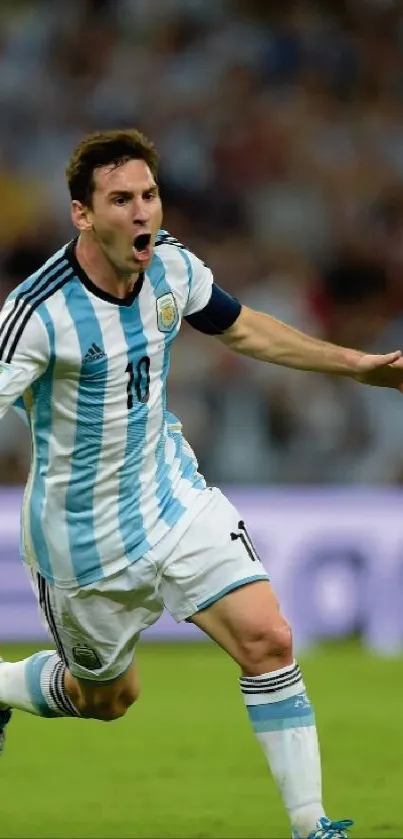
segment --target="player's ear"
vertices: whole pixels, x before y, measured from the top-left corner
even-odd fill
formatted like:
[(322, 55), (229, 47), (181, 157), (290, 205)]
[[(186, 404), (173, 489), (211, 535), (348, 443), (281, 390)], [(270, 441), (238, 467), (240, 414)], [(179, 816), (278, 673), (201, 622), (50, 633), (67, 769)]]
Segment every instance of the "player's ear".
[(71, 203), (71, 215), (72, 221), (76, 228), (81, 232), (87, 231), (92, 229), (91, 210), (79, 201), (74, 199)]

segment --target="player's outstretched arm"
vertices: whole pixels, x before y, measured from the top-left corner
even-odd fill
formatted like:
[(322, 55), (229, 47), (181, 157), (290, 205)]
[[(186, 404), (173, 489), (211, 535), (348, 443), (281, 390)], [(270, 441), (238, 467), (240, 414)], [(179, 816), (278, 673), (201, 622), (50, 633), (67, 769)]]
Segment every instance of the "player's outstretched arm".
[(382, 355), (369, 355), (356, 350), (342, 347), (309, 336), (268, 315), (243, 306), (238, 318), (232, 326), (219, 336), (220, 340), (234, 351), (266, 362), (296, 369), (352, 377), (363, 383), (375, 386), (397, 388), (403, 392), (403, 360), (401, 351), (397, 351)]

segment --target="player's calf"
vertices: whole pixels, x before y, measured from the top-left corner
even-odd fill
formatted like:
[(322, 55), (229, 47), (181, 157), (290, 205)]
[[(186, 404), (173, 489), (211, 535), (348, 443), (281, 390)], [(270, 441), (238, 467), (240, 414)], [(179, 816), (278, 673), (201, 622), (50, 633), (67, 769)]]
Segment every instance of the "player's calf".
[(77, 707), (82, 717), (106, 721), (113, 721), (125, 715), (127, 711), (139, 696), (126, 692), (113, 697), (105, 696), (102, 690), (95, 692), (91, 698), (82, 698), (77, 701)]
[(95, 719), (103, 721), (112, 721), (122, 717), (131, 706), (138, 699), (140, 692), (140, 684), (133, 664), (125, 674), (109, 683), (90, 682), (75, 678), (69, 671), (66, 672), (65, 681), (66, 689), (72, 701), (82, 717)]
[[(16, 708), (40, 716), (49, 717), (72, 716), (93, 718), (103, 720), (113, 720), (122, 716), (138, 697), (140, 690), (138, 679), (133, 665), (120, 677), (109, 683), (87, 682), (74, 677), (55, 651), (50, 650), (40, 652), (25, 660), (16, 662), (0, 662), (0, 709)], [(0, 729), (4, 729), (6, 720), (0, 721)]]
[(276, 596), (267, 581), (257, 581), (239, 588), (224, 596), (207, 609), (194, 615), (193, 621), (228, 652), (240, 666), (243, 674), (240, 680), (241, 690), (251, 724), (276, 780), (295, 835), (305, 838), (316, 830), (318, 822), (325, 817), (322, 801), (320, 758), (314, 714), (299, 667), (292, 654), (292, 636), (290, 628), (280, 613)]
[(116, 720), (125, 715), (127, 711), (132, 703), (128, 703), (118, 700), (113, 701), (107, 700), (103, 697), (99, 697), (92, 702), (84, 702), (79, 704), (79, 710), (82, 717), (92, 719), (108, 722)]
[(74, 704), (65, 688), (65, 676), (67, 669), (65, 664), (54, 650), (45, 650), (21, 661), (14, 662), (0, 661), (0, 708), (15, 708), (36, 715), (45, 717), (80, 716), (78, 709)]

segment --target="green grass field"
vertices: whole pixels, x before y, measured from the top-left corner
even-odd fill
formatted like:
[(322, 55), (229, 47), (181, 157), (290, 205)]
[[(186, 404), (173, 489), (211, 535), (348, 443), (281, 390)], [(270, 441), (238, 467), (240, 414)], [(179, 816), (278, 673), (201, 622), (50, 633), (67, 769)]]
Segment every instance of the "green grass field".
[[(74, 720), (44, 720), (16, 712), (10, 727), (6, 751), (0, 763), (0, 837), (165, 837), (200, 837), (290, 837), (287, 822), (261, 752), (251, 731), (238, 690), (236, 667), (213, 645), (156, 645), (144, 643), (138, 650), (138, 663), (143, 686), (142, 698), (125, 718), (114, 723)], [(321, 735), (325, 790), (328, 813), (335, 818), (355, 817), (357, 825), (353, 835), (357, 839), (403, 837), (403, 807), (401, 801), (403, 754), (403, 660), (379, 660), (353, 644), (327, 647), (301, 660), (310, 694), (314, 701)], [(2, 647), (3, 657), (14, 659), (30, 654), (30, 648)]]

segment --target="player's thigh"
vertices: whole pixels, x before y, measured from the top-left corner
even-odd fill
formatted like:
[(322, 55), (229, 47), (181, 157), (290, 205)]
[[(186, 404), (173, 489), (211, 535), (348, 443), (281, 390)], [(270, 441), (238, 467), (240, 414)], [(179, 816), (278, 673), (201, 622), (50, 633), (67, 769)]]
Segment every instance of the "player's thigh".
[(190, 619), (234, 655), (238, 639), (270, 630), (279, 625), (287, 626), (280, 614), (278, 601), (268, 579), (268, 575), (257, 553), (246, 527), (237, 510), (219, 490), (212, 490), (209, 502), (197, 516), (179, 541), (171, 556), (163, 563), (161, 587), (164, 603), (173, 616), (178, 621)]
[(239, 588), (248, 583), (260, 581), (268, 582), (268, 575), (257, 553), (250, 536), (238, 511), (218, 489), (209, 490), (208, 502), (196, 516), (180, 538), (169, 556), (164, 559), (160, 566), (161, 580), (161, 591), (165, 605), (177, 622), (190, 618), (194, 613), (205, 609), (229, 592)]
[(71, 673), (83, 686), (83, 692), (87, 697), (97, 686), (104, 685), (109, 694), (130, 686), (133, 691), (138, 689), (137, 674), (133, 662), (135, 646), (141, 632), (160, 618), (163, 609), (154, 568), (147, 560), (140, 560), (111, 576), (89, 585), (72, 589), (61, 589), (50, 585), (41, 575), (37, 575), (37, 584), (39, 603), (60, 655)]

